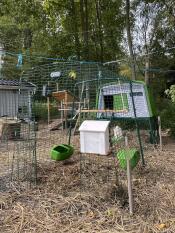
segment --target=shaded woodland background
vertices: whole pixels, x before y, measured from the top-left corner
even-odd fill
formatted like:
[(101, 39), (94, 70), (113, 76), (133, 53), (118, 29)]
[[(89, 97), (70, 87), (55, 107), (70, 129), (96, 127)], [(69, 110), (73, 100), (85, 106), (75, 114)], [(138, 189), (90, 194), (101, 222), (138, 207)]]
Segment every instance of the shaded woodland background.
[[(116, 72), (131, 79), (144, 80), (153, 91), (155, 101), (157, 105), (158, 112), (161, 116), (164, 129), (170, 129), (171, 135), (175, 135), (175, 89), (173, 85), (175, 84), (175, 10), (173, 0), (141, 0), (110, 0), (112, 1), (104, 0), (0, 0), (0, 42), (1, 52), (0, 77), (8, 79), (19, 79), (23, 72), (34, 66), (62, 61), (78, 60), (95, 61), (105, 63), (112, 61)], [(22, 61), (19, 61), (19, 54), (22, 55)], [(133, 77), (133, 69), (136, 73)]]

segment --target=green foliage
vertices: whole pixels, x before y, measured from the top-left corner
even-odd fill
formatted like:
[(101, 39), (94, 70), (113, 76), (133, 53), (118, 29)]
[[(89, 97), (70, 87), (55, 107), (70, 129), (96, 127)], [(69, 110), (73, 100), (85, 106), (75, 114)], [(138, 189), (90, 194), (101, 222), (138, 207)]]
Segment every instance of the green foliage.
[[(81, 60), (107, 61), (114, 60), (121, 58), (128, 53), (126, 48), (125, 39), (125, 12), (124, 7), (126, 1), (122, 0), (109, 1), (105, 0), (95, 0), (91, 1), (85, 0), (41, 0), (0, 0), (0, 45), (4, 51), (11, 51), (15, 54), (4, 53), (2, 56), (3, 61), (1, 73), (5, 78), (11, 79), (15, 79), (20, 77), (23, 71), (31, 67), (50, 62), (51, 61), (40, 57), (55, 57), (67, 59), (71, 57), (76, 57)], [(139, 0), (130, 1), (131, 5), (131, 26), (133, 38), (134, 48), (137, 58), (137, 79), (143, 80), (144, 74), (142, 67), (145, 67), (145, 56), (141, 56), (144, 52), (149, 53), (150, 67), (157, 67), (163, 70), (168, 69), (175, 70), (175, 50), (167, 48), (174, 47), (175, 35), (174, 27), (175, 23), (173, 12), (173, 0), (162, 1), (154, 0), (143, 1)], [(169, 77), (172, 78), (172, 74), (163, 72), (149, 72), (150, 80), (150, 85), (154, 92), (154, 96), (155, 100), (159, 99), (166, 88), (166, 83)], [(173, 85), (167, 92), (173, 103), (169, 102), (162, 107), (164, 102), (159, 102), (162, 118), (163, 116), (163, 127), (173, 128), (175, 93), (175, 88)], [(43, 103), (35, 103), (33, 110), (40, 119), (47, 118), (47, 106)], [(120, 65), (120, 72), (131, 77), (131, 70), (128, 63)], [(21, 69), (17, 69), (17, 54), (23, 52), (23, 65)], [(38, 74), (39, 83), (42, 80), (43, 74)], [(131, 122), (126, 127), (131, 127), (135, 123)], [(56, 110), (51, 110), (55, 114)]]
[[(35, 55), (40, 54), (53, 57), (62, 57), (66, 59), (71, 56), (76, 55), (79, 59), (83, 59), (87, 58), (85, 50), (88, 45), (89, 57), (90, 60), (101, 60), (100, 56), (101, 50), (100, 43), (103, 43), (103, 59), (106, 60), (115, 59), (118, 54), (121, 53), (121, 44), (124, 25), (122, 24), (124, 16), (121, 10), (122, 8), (122, 0), (114, 1), (96, 0), (87, 5), (87, 21), (88, 31), (85, 33), (85, 23), (83, 20), (85, 17), (82, 12), (81, 3), (86, 1), (79, 1), (75, 0), (67, 1), (46, 0), (42, 1), (34, 0), (7, 0), (1, 2), (0, 19), (0, 32), (3, 36), (0, 37), (0, 42), (5, 49), (17, 52), (21, 51), (25, 54), (27, 49), (30, 49), (31, 58), (30, 63), (37, 63), (38, 61), (33, 61)], [(99, 23), (97, 19), (97, 14), (96, 3), (98, 3), (99, 17), (101, 26), (99, 29)], [(85, 44), (84, 37), (87, 36), (87, 44)], [(29, 62), (26, 58), (25, 63)], [(103, 33), (99, 32), (103, 29)]]
[(166, 101), (163, 105), (164, 107), (161, 113), (163, 125), (165, 128), (169, 128), (170, 129), (170, 133), (174, 138), (175, 136), (175, 85), (171, 85), (169, 90), (168, 88), (165, 92), (168, 97), (170, 97), (171, 101), (169, 100)]
[[(48, 118), (48, 108), (47, 103), (43, 102), (35, 102), (33, 105), (32, 109), (32, 113), (35, 117), (37, 122), (38, 121), (43, 120), (47, 120)], [(51, 119), (52, 119), (58, 116), (58, 110), (55, 104), (53, 103), (51, 103), (50, 106), (50, 115)]]
[(165, 92), (165, 94), (169, 97), (170, 97), (172, 102), (175, 103), (175, 85), (171, 85), (169, 90), (168, 88)]
[(170, 135), (174, 137), (175, 137), (175, 104), (170, 101), (171, 100), (165, 99), (161, 99), (160, 104), (159, 102), (160, 112), (161, 120), (162, 124), (162, 128), (165, 129), (169, 129), (170, 131)]

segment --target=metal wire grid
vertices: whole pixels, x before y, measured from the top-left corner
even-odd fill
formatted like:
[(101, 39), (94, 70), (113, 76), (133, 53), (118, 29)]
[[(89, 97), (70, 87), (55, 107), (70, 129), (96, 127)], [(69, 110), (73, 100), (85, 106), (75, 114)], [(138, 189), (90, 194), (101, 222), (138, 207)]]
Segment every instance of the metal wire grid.
[[(23, 74), (20, 80), (20, 84), (18, 88), (18, 98), (23, 99), (17, 103), (17, 113), (13, 117), (16, 121), (20, 119), (20, 133), (18, 138), (10, 139), (6, 134), (6, 140), (1, 142), (1, 147), (5, 147), (8, 160), (8, 170), (10, 174), (10, 179), (8, 179), (11, 183), (25, 186), (26, 176), (28, 180), (27, 186), (30, 186), (32, 181), (37, 179), (37, 164), (50, 160), (50, 151), (53, 146), (62, 143), (69, 143), (70, 140), (78, 152), (79, 148), (79, 137), (75, 136), (82, 121), (86, 119), (95, 119), (100, 120), (107, 119), (113, 121), (125, 131), (130, 132), (135, 146), (143, 151), (143, 144), (140, 133), (141, 125), (138, 123), (134, 105), (137, 99), (132, 94), (134, 91), (133, 83), (124, 78), (118, 77), (115, 72), (107, 69), (103, 66), (97, 63), (75, 62), (60, 62), (36, 67)], [(106, 167), (106, 179), (108, 184), (114, 179), (116, 172), (108, 167), (115, 168), (114, 159), (110, 159), (104, 160), (104, 167), (101, 157), (92, 156), (81, 156), (81, 163), (84, 168), (80, 170), (83, 178), (84, 170), (87, 171), (90, 165), (92, 171), (99, 166), (99, 171), (103, 172), (102, 168)], [(60, 91), (67, 91), (72, 97), (71, 101), (66, 104), (64, 98), (62, 102), (53, 97), (52, 93), (56, 93)], [(22, 91), (27, 82), (35, 87), (30, 96), (22, 95)], [(66, 115), (68, 121), (67, 125), (63, 124), (64, 119), (62, 115)], [(128, 118), (126, 115), (129, 112), (129, 109), (133, 109)], [(104, 182), (99, 174), (100, 182)], [(55, 72), (60, 75), (53, 77)], [(44, 86), (46, 87), (44, 96), (43, 94)], [(21, 102), (26, 104), (21, 107)], [(94, 176), (98, 180), (96, 176), (92, 175), (91, 180)], [(117, 89), (119, 93), (114, 93)], [(126, 99), (126, 90), (128, 98)], [(29, 165), (30, 169), (26, 169)]]

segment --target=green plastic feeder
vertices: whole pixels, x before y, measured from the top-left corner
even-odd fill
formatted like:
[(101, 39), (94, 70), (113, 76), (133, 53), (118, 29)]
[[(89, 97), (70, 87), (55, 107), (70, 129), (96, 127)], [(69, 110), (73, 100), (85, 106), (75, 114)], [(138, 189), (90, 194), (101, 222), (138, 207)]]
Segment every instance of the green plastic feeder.
[(61, 145), (54, 146), (51, 150), (51, 159), (58, 161), (66, 160), (66, 159), (70, 158), (74, 151), (74, 148), (72, 146), (65, 144), (59, 144)]
[(127, 168), (127, 156), (129, 157), (131, 166), (131, 169), (134, 169), (138, 163), (140, 158), (140, 154), (139, 151), (134, 148), (130, 148), (132, 149), (121, 149), (116, 155), (119, 161), (119, 164), (122, 169), (126, 170)]

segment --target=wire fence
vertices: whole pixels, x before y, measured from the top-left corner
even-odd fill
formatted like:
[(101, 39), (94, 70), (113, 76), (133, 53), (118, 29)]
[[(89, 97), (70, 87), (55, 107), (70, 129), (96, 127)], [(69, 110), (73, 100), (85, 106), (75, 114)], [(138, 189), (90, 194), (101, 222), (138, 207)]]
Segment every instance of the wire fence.
[[(0, 80), (0, 101), (1, 127), (0, 125), (1, 148), (0, 189), (3, 190), (10, 186), (21, 189), (30, 187), (37, 184), (38, 178), (38, 169), (45, 164), (52, 162), (51, 155), (53, 147), (62, 144), (71, 144), (74, 149), (74, 157), (80, 162), (80, 173), (81, 187), (87, 188), (93, 187), (93, 180), (99, 180), (99, 185), (105, 182), (109, 189), (110, 184), (115, 186), (117, 181), (117, 173), (116, 156), (124, 146), (122, 141), (114, 143), (118, 136), (114, 134), (117, 126), (121, 131), (123, 135), (127, 135), (129, 139), (129, 145), (139, 151), (141, 155), (141, 164), (145, 165), (144, 155), (144, 151), (150, 143), (156, 143), (157, 135), (157, 128), (155, 115), (147, 88), (144, 83), (137, 81), (131, 81), (123, 77), (117, 75), (116, 67), (111, 68), (95, 62), (56, 62), (54, 63), (42, 65), (29, 70), (23, 74), (19, 80)], [(110, 121), (110, 150), (107, 157), (93, 154), (80, 153), (80, 143), (79, 126), (86, 120)]]

